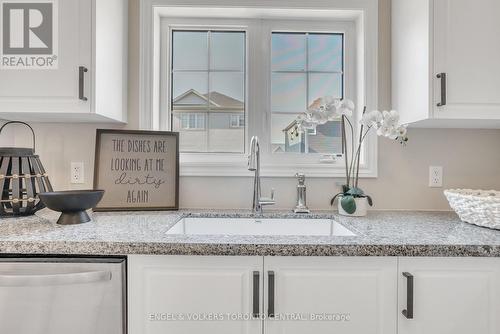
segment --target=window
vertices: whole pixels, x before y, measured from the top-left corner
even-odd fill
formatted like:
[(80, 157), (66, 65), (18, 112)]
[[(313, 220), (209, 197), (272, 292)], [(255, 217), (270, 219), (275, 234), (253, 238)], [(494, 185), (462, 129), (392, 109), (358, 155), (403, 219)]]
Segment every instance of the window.
[(245, 125), (245, 119), (244, 115), (238, 114), (236, 115), (231, 115), (230, 123), (230, 127), (233, 128), (243, 128)]
[[(278, 6), (265, 9), (251, 5), (250, 0), (241, 0), (250, 7), (232, 8), (225, 6), (209, 9), (193, 5), (173, 6), (172, 0), (157, 0), (152, 8), (149, 3), (141, 5), (143, 16), (141, 35), (145, 49), (140, 49), (145, 62), (141, 65), (141, 127), (180, 131), (181, 175), (217, 175), (248, 176), (246, 157), (250, 136), (259, 136), (261, 147), (263, 176), (289, 176), (299, 170), (311, 176), (343, 176), (343, 158), (340, 152), (340, 121), (332, 121), (304, 134), (294, 134), (293, 120), (317, 97), (328, 94), (353, 100), (357, 107), (353, 125), (357, 125), (362, 106), (366, 105), (368, 110), (377, 108), (377, 39), (377, 4), (371, 0), (361, 0), (352, 7), (339, 0), (331, 0), (327, 8), (316, 0), (307, 3), (308, 9), (277, 8), (285, 4), (270, 0), (269, 4)], [(377, 137), (370, 135), (362, 152), (361, 176), (376, 176)], [(182, 129), (179, 116), (184, 113), (205, 114), (205, 128), (197, 131)], [(145, 23), (153, 20), (160, 24), (151, 26)], [(226, 101), (232, 101), (230, 106), (223, 106)]]
[[(245, 140), (245, 50), (246, 40), (244, 31), (196, 30), (184, 30), (176, 29), (171, 31), (171, 72), (171, 122), (173, 130), (180, 132), (180, 152), (202, 152), (243, 153)], [(236, 126), (233, 126), (233, 118), (237, 112)], [(206, 130), (194, 132), (189, 130)]]
[(203, 114), (199, 114), (187, 113), (185, 114), (180, 114), (180, 122), (181, 126), (180, 126), (182, 130), (204, 130), (205, 128), (205, 115)]
[(319, 153), (324, 154), (333, 154), (341, 152), (341, 135), (339, 122), (335, 121), (318, 126), (312, 139), (313, 132), (309, 132), (299, 136), (297, 132), (296, 121), (297, 116), (305, 111), (316, 99), (326, 95), (331, 95), (338, 98), (343, 98), (344, 86), (344, 35), (340, 33), (314, 33), (272, 32), (271, 69), (271, 84), (272, 146), (273, 152)]
[[(212, 152), (233, 153), (244, 152), (245, 134), (245, 56), (246, 33), (242, 31), (198, 30), (187, 30), (173, 29), (172, 33), (171, 52), (172, 63), (171, 72), (172, 91), (171, 98), (171, 113), (173, 129), (181, 132), (180, 147), (182, 152)], [(295, 136), (297, 116), (306, 110), (316, 99), (325, 95), (332, 95), (341, 99), (344, 94), (344, 33), (274, 32), (270, 32), (271, 50), (268, 54), (271, 65), (271, 151), (275, 153), (307, 153), (330, 154), (340, 153), (341, 149), (339, 122), (328, 122), (315, 131), (314, 138), (310, 131), (302, 136)], [(194, 129), (199, 130), (206, 128), (205, 136), (185, 131)], [(186, 112), (194, 116), (181, 117), (180, 128), (177, 118)]]

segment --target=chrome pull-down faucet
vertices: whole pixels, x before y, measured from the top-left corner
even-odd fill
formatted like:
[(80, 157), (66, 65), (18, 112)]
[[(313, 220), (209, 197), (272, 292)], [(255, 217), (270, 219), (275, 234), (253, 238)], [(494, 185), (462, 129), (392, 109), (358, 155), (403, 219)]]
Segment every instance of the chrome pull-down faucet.
[(255, 171), (254, 182), (253, 200), (252, 207), (253, 213), (262, 214), (262, 207), (265, 205), (271, 205), (275, 204), (274, 195), (274, 188), (271, 192), (271, 198), (262, 198), (261, 195), (260, 165), (260, 148), (259, 141), (257, 136), (253, 136), (250, 143), (250, 152), (248, 158), (248, 171)]

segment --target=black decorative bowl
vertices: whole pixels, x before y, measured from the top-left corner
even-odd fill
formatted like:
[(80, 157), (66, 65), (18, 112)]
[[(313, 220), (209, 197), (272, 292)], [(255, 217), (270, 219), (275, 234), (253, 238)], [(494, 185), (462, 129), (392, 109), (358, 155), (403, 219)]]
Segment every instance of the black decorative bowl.
[(45, 206), (52, 210), (62, 213), (57, 222), (57, 224), (65, 225), (86, 223), (90, 221), (90, 218), (85, 211), (96, 206), (102, 198), (104, 194), (104, 190), (76, 190), (74, 191), (64, 191), (40, 193), (39, 197)]

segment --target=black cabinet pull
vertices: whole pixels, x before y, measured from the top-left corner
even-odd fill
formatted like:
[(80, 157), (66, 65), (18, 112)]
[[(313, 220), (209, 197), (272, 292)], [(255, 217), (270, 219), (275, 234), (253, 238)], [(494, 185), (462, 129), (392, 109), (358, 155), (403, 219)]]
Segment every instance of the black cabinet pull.
[(79, 99), (83, 101), (87, 101), (88, 99), (88, 98), (84, 96), (84, 91), (85, 81), (84, 83), (85, 77), (85, 73), (89, 71), (88, 70), (87, 68), (83, 66), (79, 66)]
[(414, 276), (411, 274), (407, 272), (403, 272), (403, 276), (407, 279), (407, 308), (402, 311), (402, 314), (408, 319), (413, 319), (413, 315), (414, 293)]
[(253, 318), (259, 318), (260, 314), (260, 272), (258, 271), (254, 271), (253, 274), (253, 311), (252, 309)]
[(438, 75), (437, 73), (437, 78), (441, 80), (441, 101), (438, 103), (437, 104), (438, 107), (445, 106), (447, 103), (447, 95), (446, 91), (447, 89), (446, 84), (447, 76), (446, 78), (446, 73), (439, 73)]
[(268, 271), (268, 317), (270, 318), (274, 318), (275, 316), (275, 275), (274, 271)]

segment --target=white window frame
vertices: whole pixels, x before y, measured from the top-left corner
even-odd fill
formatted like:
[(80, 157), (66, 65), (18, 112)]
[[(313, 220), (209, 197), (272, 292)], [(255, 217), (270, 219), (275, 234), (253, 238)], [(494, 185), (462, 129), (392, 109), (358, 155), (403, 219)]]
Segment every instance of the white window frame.
[[(179, 114), (180, 118), (180, 127), (182, 130), (189, 131), (202, 131), (206, 130), (206, 115), (202, 113), (181, 113)], [(184, 127), (182, 117), (186, 117), (185, 116), (189, 117), (187, 124), (188, 122), (187, 127)], [(191, 116), (193, 116), (195, 126), (193, 127), (190, 126)], [(201, 118), (202, 120), (202, 127), (198, 127), (198, 119)]]
[[(326, 159), (313, 155), (271, 154), (270, 132), (267, 127), (270, 123), (269, 105), (270, 101), (270, 71), (252, 72), (253, 66), (270, 66), (270, 55), (267, 60), (268, 64), (254, 64), (260, 50), (250, 46), (259, 42), (251, 40), (251, 29), (259, 29), (300, 31), (300, 24), (306, 21), (327, 22), (328, 28), (313, 27), (309, 24), (304, 24), (303, 32), (339, 32), (339, 26), (351, 26), (346, 33), (353, 34), (350, 38), (346, 35), (345, 41), (354, 41), (355, 56), (346, 56), (346, 60), (354, 61), (351, 78), (355, 78), (352, 91), (348, 93), (347, 82), (345, 97), (353, 99), (360, 110), (364, 104), (370, 110), (377, 109), (378, 103), (378, 0), (313, 0), (307, 2), (308, 9), (304, 9), (303, 3), (294, 3), (284, 0), (269, 0), (256, 3), (251, 0), (241, 0), (237, 2), (226, 0), (213, 0), (208, 6), (205, 0), (192, 0), (187, 3), (181, 0), (142, 0), (141, 5), (141, 34), (140, 127), (146, 129), (160, 129), (166, 120), (161, 118), (160, 109), (168, 101), (165, 96), (159, 93), (160, 89), (164, 92), (169, 80), (162, 78), (166, 64), (161, 60), (166, 53), (164, 36), (161, 27), (166, 18), (171, 22), (181, 22), (179, 18), (188, 16), (201, 26), (210, 19), (210, 29), (214, 30), (214, 17), (227, 30), (229, 26), (244, 29), (249, 29), (247, 50), (247, 91), (245, 104), (248, 115), (245, 124), (246, 144), (250, 135), (258, 135), (262, 144), (262, 176), (289, 177), (299, 170), (311, 177), (343, 177), (345, 173), (343, 158)], [(246, 167), (246, 154), (181, 153), (181, 176), (251, 176)], [(365, 144), (360, 172), (360, 177), (377, 177), (377, 136), (371, 133)], [(273, 19), (272, 23), (257, 27), (244, 22), (261, 18)], [(270, 43), (271, 37), (269, 32), (269, 40), (259, 43)]]
[[(245, 121), (245, 115), (243, 114), (231, 114), (230, 117), (230, 128), (237, 129), (244, 128), (245, 124), (244, 119)], [(243, 126), (241, 123), (242, 119), (243, 121)], [(233, 125), (233, 120), (235, 121)]]

